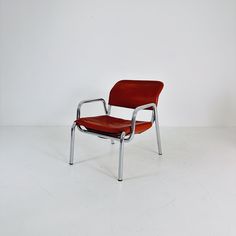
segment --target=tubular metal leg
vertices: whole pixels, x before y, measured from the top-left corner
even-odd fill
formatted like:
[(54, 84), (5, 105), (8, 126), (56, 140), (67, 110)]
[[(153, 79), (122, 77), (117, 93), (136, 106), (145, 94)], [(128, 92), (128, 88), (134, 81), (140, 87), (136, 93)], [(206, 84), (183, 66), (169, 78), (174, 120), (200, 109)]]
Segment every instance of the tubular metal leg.
[(155, 123), (156, 135), (157, 139), (158, 153), (160, 155), (162, 155), (162, 149), (161, 144), (160, 131), (158, 119), (157, 113), (156, 112), (155, 119)]
[(124, 149), (124, 143), (125, 133), (123, 132), (120, 139), (120, 144), (119, 157), (119, 161), (118, 176), (118, 181), (122, 181), (123, 179), (123, 165)]
[(73, 123), (72, 127), (71, 128), (71, 134), (70, 149), (70, 157), (69, 164), (72, 165), (73, 165), (74, 153), (74, 145), (75, 135), (75, 131), (76, 123)]
[(112, 138), (111, 140), (111, 144), (115, 144), (114, 140)]

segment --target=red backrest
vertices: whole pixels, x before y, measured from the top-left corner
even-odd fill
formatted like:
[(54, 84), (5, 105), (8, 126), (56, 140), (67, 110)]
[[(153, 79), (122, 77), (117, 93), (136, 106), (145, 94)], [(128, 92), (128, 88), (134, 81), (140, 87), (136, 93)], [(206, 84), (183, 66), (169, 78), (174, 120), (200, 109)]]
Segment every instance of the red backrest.
[(109, 99), (109, 105), (111, 105), (129, 108), (133, 108), (133, 109), (137, 107), (145, 104), (152, 103), (158, 104), (158, 99), (159, 95), (162, 90), (164, 85), (163, 82), (159, 81), (134, 80), (133, 80), (121, 80), (116, 83), (113, 87), (110, 92)]

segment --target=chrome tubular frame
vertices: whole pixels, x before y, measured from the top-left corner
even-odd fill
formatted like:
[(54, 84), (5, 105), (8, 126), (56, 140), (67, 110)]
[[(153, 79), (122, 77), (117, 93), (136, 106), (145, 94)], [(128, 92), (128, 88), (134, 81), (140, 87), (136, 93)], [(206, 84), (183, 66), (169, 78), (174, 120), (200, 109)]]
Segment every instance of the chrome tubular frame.
[[(131, 131), (129, 135), (128, 136), (123, 132), (118, 136), (110, 136), (106, 134), (102, 134), (89, 131), (85, 129), (78, 125), (74, 122), (71, 128), (71, 134), (70, 155), (70, 159), (69, 164), (71, 165), (73, 164), (74, 152), (75, 129), (76, 125), (78, 129), (78, 130), (84, 133), (90, 134), (101, 138), (110, 139), (112, 144), (114, 144), (114, 140), (119, 141), (120, 145), (119, 152), (119, 160), (118, 177), (118, 181), (122, 181), (123, 179), (123, 166), (124, 148), (124, 144), (125, 142), (129, 142), (133, 139), (135, 134), (136, 120), (137, 115), (139, 111), (144, 110), (150, 108), (152, 108), (152, 114), (151, 123), (155, 122), (155, 127), (157, 140), (158, 152), (159, 155), (162, 155), (161, 141), (160, 136), (160, 131), (159, 124), (158, 120), (157, 107), (155, 103), (150, 103), (135, 108), (132, 115), (131, 124)], [(104, 107), (105, 114), (110, 115), (111, 111), (111, 105), (108, 105), (108, 109), (105, 101), (103, 98), (97, 98), (99, 99), (85, 100), (80, 102), (77, 109), (77, 119), (79, 119), (81, 115), (81, 109), (82, 105), (86, 103), (97, 102), (99, 101), (103, 103)]]
[[(139, 111), (144, 110), (148, 108), (153, 108), (154, 113), (156, 113), (156, 104), (154, 103), (148, 103), (150, 104), (146, 104), (141, 106), (136, 107), (133, 112), (131, 122), (131, 132), (129, 136), (124, 140), (127, 142), (131, 141), (134, 137), (135, 133), (136, 121), (137, 115)], [(151, 121), (153, 124), (152, 120)]]
[(76, 123), (74, 122), (71, 128), (71, 135), (70, 150), (70, 157), (69, 164), (72, 165), (73, 165), (74, 153), (74, 147), (75, 135), (75, 131)]
[(161, 143), (160, 130), (158, 116), (157, 108), (156, 110), (155, 113), (155, 123), (156, 135), (157, 139), (158, 153), (160, 155), (162, 155), (162, 148)]
[(123, 179), (123, 165), (124, 149), (124, 144), (125, 132), (122, 132), (120, 139), (120, 143), (119, 156), (119, 160), (118, 175), (118, 181), (122, 181)]
[(100, 98), (96, 99), (84, 100), (79, 103), (77, 109), (77, 114), (76, 118), (79, 119), (81, 115), (81, 109), (83, 104), (87, 103), (98, 102), (98, 101), (103, 103), (105, 113), (108, 114), (108, 111), (105, 100), (103, 98)]

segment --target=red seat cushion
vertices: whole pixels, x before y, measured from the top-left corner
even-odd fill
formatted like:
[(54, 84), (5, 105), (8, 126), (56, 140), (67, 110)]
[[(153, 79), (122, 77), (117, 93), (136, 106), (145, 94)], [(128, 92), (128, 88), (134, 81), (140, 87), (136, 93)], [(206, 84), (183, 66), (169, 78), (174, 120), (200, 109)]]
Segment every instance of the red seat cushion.
[[(82, 126), (83, 126), (88, 130), (100, 133), (117, 135), (123, 133), (121, 132), (125, 132), (127, 134), (125, 135), (130, 134), (131, 130), (131, 121), (106, 115), (102, 115), (104, 116), (84, 117), (79, 119), (75, 121), (77, 125)], [(148, 129), (152, 126), (152, 122), (140, 121), (136, 121), (136, 125), (135, 132), (136, 134), (141, 133)]]

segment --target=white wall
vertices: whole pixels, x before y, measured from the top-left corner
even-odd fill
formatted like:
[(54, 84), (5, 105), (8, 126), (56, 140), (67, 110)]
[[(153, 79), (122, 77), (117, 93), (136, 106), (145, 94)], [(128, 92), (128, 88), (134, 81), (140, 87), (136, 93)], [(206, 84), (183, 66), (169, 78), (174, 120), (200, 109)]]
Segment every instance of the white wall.
[(70, 124), (74, 118), (75, 110), (78, 101), (86, 98), (103, 97), (107, 98), (110, 87), (119, 79), (157, 79), (165, 82), (165, 88), (160, 99), (160, 116), (161, 124), (167, 126), (183, 126), (236, 125), (236, 0), (152, 0), (135, 1), (131, 0), (102, 0), (98, 1), (84, 0), (0, 0), (0, 109), (0, 125), (65, 125)]

